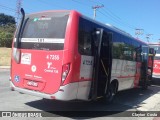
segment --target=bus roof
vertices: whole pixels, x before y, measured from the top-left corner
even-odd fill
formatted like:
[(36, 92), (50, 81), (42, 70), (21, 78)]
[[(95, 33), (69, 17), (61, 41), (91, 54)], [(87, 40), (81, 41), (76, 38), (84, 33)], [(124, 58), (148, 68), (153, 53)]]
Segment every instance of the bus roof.
[(160, 43), (159, 42), (155, 43), (157, 42), (153, 43), (148, 43), (148, 45), (160, 45)]
[(82, 14), (75, 10), (46, 10), (48, 11), (43, 11), (29, 14), (27, 15), (32, 15), (41, 13), (54, 12), (70, 12), (71, 13), (72, 12), (79, 15), (80, 16), (82, 16), (86, 19), (100, 25), (106, 27), (104, 28), (110, 29), (110, 30), (118, 33), (125, 36), (135, 40), (143, 44), (148, 45), (147, 43), (143, 41), (133, 37), (133, 36), (126, 32), (114, 26), (105, 24), (98, 21), (94, 20), (93, 19), (86, 16)]
[(105, 27), (106, 28), (118, 33), (125, 36), (135, 40), (136, 41), (137, 41), (145, 45), (149, 45), (147, 43), (139, 39), (133, 37), (133, 36), (126, 32), (114, 26), (102, 23), (93, 19), (81, 14), (82, 13), (80, 13), (76, 11), (72, 10), (72, 12), (76, 12), (78, 14), (82, 16), (86, 19), (100, 25)]
[(41, 13), (45, 13), (56, 12), (70, 12), (72, 10), (48, 10), (44, 11), (41, 11), (28, 14), (26, 15), (32, 15)]

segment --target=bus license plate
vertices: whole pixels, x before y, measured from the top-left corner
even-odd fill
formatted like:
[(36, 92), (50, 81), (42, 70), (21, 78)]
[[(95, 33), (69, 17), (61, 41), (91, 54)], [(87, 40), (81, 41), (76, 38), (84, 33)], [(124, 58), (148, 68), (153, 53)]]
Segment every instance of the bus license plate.
[(38, 83), (33, 81), (29, 81), (28, 80), (27, 85), (30, 86), (38, 87)]

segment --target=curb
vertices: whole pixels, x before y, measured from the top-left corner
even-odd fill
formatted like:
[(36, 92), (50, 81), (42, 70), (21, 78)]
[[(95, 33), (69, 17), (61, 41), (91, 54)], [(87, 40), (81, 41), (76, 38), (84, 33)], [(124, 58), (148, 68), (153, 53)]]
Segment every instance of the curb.
[(0, 69), (10, 69), (10, 66), (0, 66)]

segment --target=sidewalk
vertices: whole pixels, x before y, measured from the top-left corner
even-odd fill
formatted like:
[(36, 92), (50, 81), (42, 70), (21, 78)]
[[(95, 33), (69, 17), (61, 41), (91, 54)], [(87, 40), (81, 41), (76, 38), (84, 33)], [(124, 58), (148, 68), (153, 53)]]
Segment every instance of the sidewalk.
[(10, 69), (10, 66), (0, 66), (0, 69)]

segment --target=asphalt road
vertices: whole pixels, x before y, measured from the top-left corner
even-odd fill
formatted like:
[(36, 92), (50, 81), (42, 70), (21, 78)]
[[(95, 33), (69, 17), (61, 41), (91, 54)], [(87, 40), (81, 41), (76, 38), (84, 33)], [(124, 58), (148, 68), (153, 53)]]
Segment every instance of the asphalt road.
[[(10, 90), (9, 79), (9, 69), (0, 69), (0, 111), (44, 111), (49, 115), (54, 117), (46, 118), (49, 119), (66, 119), (64, 120), (71, 119), (76, 119), (80, 116), (84, 118), (85, 119), (106, 119), (113, 120), (117, 119), (118, 120), (128, 120), (127, 114), (131, 114), (130, 113), (125, 111), (132, 111), (134, 114), (138, 111), (160, 111), (160, 86), (149, 86), (148, 90), (136, 89), (127, 90), (122, 92), (119, 92), (116, 96), (114, 102), (111, 104), (107, 104), (103, 102), (93, 102), (75, 101), (65, 102), (48, 100), (33, 96), (25, 94), (21, 94), (16, 91), (12, 91)], [(141, 119), (150, 120), (154, 118), (155, 117), (141, 117), (143, 118), (137, 117), (131, 117), (128, 119), (141, 120)], [(32, 118), (25, 118), (26, 120), (30, 120)], [(156, 120), (160, 118), (155, 118)], [(69, 111), (67, 112), (63, 112), (64, 111)], [(47, 119), (45, 118), (40, 118), (43, 119)], [(61, 111), (61, 112), (57, 112), (57, 111)], [(114, 111), (112, 112), (109, 111)]]

